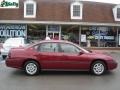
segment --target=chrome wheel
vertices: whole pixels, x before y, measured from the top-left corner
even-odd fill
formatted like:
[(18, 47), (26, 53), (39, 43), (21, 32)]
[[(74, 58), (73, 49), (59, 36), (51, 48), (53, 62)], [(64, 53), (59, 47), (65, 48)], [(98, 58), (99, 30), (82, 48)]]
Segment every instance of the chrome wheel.
[(25, 65), (25, 72), (29, 75), (33, 75), (37, 74), (39, 70), (38, 65), (39, 64), (34, 61), (28, 61)]
[(92, 66), (92, 72), (96, 75), (100, 75), (104, 73), (106, 69), (106, 67), (104, 63), (105, 62), (99, 61), (97, 61), (93, 63)]

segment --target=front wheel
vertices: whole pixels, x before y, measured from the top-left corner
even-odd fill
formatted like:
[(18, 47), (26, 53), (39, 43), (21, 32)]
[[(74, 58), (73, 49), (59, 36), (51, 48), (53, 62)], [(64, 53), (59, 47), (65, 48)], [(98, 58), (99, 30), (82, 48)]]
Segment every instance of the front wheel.
[(91, 68), (91, 72), (96, 75), (101, 75), (105, 73), (107, 67), (106, 66), (104, 62), (102, 61), (96, 61), (92, 64)]
[(24, 66), (24, 67), (26, 74), (30, 75), (31, 76), (38, 74), (39, 74), (40, 68), (39, 69), (39, 64), (37, 62), (33, 61), (27, 61)]

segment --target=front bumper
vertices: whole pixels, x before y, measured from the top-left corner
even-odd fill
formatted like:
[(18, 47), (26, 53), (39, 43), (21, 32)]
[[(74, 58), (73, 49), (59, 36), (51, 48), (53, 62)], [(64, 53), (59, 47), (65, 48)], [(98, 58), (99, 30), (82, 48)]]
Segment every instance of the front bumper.
[(116, 61), (110, 61), (108, 64), (108, 70), (112, 70), (117, 68), (118, 64)]

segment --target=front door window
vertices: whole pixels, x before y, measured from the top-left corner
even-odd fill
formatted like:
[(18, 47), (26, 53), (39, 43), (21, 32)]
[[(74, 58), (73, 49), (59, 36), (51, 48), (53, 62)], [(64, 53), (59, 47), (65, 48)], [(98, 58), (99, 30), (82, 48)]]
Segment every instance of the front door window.
[(62, 52), (70, 54), (78, 54), (80, 51), (81, 50), (76, 47), (70, 44), (60, 44), (61, 49), (61, 53)]

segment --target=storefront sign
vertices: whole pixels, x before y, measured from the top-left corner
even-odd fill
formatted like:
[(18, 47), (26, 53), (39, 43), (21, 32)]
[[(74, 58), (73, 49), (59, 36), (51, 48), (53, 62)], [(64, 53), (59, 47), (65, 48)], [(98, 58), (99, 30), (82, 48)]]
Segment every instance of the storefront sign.
[(26, 37), (27, 35), (26, 31), (27, 33), (27, 26), (26, 25), (18, 24), (13, 24), (7, 25), (3, 24), (1, 25), (0, 26), (0, 37)]
[(0, 8), (19, 8), (19, 0), (0, 0)]
[(104, 36), (108, 34), (108, 27), (96, 27), (92, 26), (94, 27), (89, 27), (90, 32), (91, 30), (92, 35), (96, 35), (96, 36), (100, 34), (102, 36)]
[(81, 35), (81, 42), (86, 42), (86, 35), (82, 34), (84, 35)]
[(114, 36), (95, 36), (95, 39), (99, 39), (106, 40), (114, 40)]
[(49, 25), (48, 28), (48, 32), (60, 32), (60, 26), (58, 25)]

